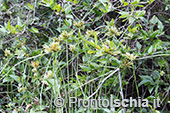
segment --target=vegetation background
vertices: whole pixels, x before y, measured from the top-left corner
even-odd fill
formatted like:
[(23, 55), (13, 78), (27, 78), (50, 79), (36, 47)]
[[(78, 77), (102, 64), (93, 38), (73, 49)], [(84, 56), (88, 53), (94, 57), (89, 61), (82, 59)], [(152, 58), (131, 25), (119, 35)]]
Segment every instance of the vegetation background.
[[(128, 113), (132, 112), (143, 113), (169, 113), (170, 109), (170, 93), (169, 95), (170, 87), (170, 41), (170, 0), (0, 0), (0, 112), (5, 113), (95, 113)], [(70, 109), (68, 106), (68, 97), (75, 97), (85, 99), (91, 98), (96, 99), (100, 98), (105, 99), (109, 99), (111, 95), (115, 99), (128, 99), (132, 96), (134, 100), (140, 98), (149, 100), (149, 108), (138, 107), (116, 108), (110, 108), (108, 107), (95, 109), (92, 107), (86, 108), (73, 105)], [(58, 97), (64, 98), (66, 102), (63, 107), (57, 108), (54, 104), (54, 99)], [(158, 97), (160, 98), (160, 107), (153, 108), (153, 99)]]

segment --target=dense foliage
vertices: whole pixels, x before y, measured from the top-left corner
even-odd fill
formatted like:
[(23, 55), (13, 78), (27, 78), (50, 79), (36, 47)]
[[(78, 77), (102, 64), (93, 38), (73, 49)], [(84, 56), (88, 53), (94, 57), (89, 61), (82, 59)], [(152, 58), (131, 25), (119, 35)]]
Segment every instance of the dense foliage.
[[(105, 112), (110, 113), (116, 112), (123, 113), (137, 112), (144, 113), (148, 112), (153, 113), (166, 112), (170, 111), (169, 99), (170, 83), (170, 49), (170, 29), (170, 0), (81, 0), (24, 0), (0, 0), (0, 112), (15, 113), (21, 112), (40, 113), (59, 113), (63, 112), (76, 113), (80, 112), (91, 113), (101, 113)], [(95, 98), (109, 99), (111, 95), (115, 99), (128, 99), (132, 97), (136, 99), (140, 98), (149, 100), (149, 107), (144, 108), (140, 107), (114, 108), (105, 107), (96, 109), (92, 107), (86, 108), (75, 105), (68, 108), (68, 97), (75, 97), (84, 99)], [(56, 97), (61, 97), (65, 99), (66, 103), (63, 107), (58, 108), (53, 104)], [(153, 98), (160, 98), (160, 107), (153, 107)]]

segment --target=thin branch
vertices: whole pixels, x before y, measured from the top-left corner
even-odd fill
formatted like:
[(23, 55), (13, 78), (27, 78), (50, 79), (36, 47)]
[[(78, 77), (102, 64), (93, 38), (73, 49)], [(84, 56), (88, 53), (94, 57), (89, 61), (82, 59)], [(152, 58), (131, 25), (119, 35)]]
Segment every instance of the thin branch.
[(112, 73), (102, 80), (102, 82), (94, 93), (87, 98), (88, 99), (95, 95), (99, 90), (105, 81), (118, 71), (121, 69), (117, 68), (116, 70), (112, 72)]
[[(124, 96), (123, 92), (122, 83), (121, 77), (120, 70), (118, 70), (119, 81), (120, 87), (120, 94), (122, 98), (122, 100), (124, 100)], [(123, 108), (123, 113), (126, 113), (126, 108)]]

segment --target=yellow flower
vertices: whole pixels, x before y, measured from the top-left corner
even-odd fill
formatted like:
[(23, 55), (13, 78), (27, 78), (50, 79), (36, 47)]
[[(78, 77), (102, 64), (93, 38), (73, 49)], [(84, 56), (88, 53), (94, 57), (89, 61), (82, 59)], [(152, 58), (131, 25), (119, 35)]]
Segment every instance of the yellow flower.
[(8, 56), (6, 57), (11, 56), (10, 50), (5, 49), (5, 56)]

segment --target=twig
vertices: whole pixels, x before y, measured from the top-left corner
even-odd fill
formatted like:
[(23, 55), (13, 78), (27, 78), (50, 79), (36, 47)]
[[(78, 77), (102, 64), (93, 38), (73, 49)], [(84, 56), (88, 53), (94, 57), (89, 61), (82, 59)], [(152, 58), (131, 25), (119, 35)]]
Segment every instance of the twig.
[[(167, 92), (165, 96), (161, 102), (160, 101), (160, 106), (162, 104), (168, 95), (169, 94), (170, 86), (169, 86), (168, 90), (165, 92)], [(154, 111), (156, 109), (155, 107)], [(162, 110), (163, 112), (163, 109)]]
[[(122, 82), (121, 77), (120, 70), (118, 70), (119, 81), (120, 87), (120, 92), (122, 99), (123, 101), (124, 99), (123, 90), (122, 86)], [(123, 113), (126, 113), (126, 109), (124, 107), (123, 109)]]
[(151, 58), (164, 56), (170, 56), (170, 54), (159, 54), (157, 55), (145, 56), (134, 59), (137, 60), (141, 60)]
[(109, 75), (105, 78), (104, 78), (102, 82), (94, 93), (87, 98), (88, 99), (95, 95), (99, 90), (104, 82), (109, 78), (115, 73), (121, 69), (118, 68)]

